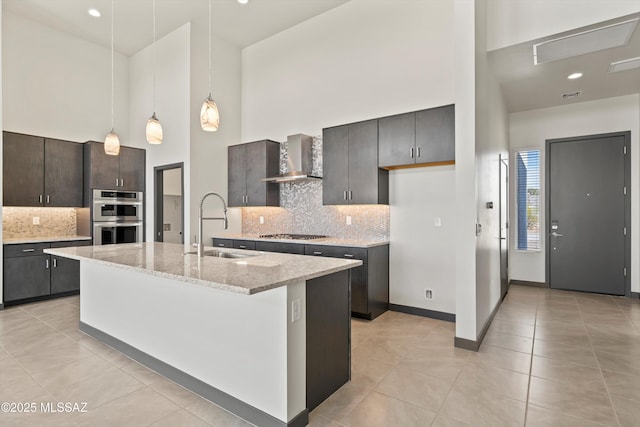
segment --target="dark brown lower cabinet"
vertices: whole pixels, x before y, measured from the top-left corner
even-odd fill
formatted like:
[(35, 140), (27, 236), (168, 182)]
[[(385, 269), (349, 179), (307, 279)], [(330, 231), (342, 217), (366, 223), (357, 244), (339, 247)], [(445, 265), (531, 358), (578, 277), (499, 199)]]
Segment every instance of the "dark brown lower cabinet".
[(310, 412), (343, 385), (350, 380), (350, 316), (351, 312), (349, 297), (349, 270), (339, 272), (306, 281), (306, 382), (307, 390), (306, 395), (307, 407)]
[(4, 303), (9, 303), (13, 301), (43, 296), (50, 294), (50, 284), (49, 255), (37, 255), (33, 256), (24, 256), (4, 259), (3, 276), (3, 297)]
[(43, 249), (53, 247), (85, 246), (92, 243), (87, 240), (26, 244), (4, 245), (3, 274), (3, 304), (10, 305), (28, 302), (51, 297), (70, 295), (78, 292), (80, 288), (80, 272), (79, 261), (66, 258), (48, 255), (43, 253)]
[(305, 245), (305, 254), (309, 255), (362, 260), (363, 265), (350, 270), (351, 278), (351, 307), (353, 316), (371, 320), (388, 310), (389, 296), (389, 246), (385, 245), (363, 248), (317, 245)]

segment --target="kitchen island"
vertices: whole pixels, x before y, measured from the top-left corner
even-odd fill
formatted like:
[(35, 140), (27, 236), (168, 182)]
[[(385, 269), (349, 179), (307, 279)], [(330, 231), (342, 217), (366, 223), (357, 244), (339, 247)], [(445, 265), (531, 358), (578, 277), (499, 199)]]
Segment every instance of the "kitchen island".
[(80, 329), (162, 374), (254, 424), (262, 426), (303, 426), (308, 422), (308, 412), (350, 378), (350, 308), (349, 269), (362, 265), (360, 261), (238, 250), (216, 251), (232, 258), (183, 254), (183, 245), (162, 243), (137, 243), (133, 244), (49, 249), (45, 252), (81, 261)]

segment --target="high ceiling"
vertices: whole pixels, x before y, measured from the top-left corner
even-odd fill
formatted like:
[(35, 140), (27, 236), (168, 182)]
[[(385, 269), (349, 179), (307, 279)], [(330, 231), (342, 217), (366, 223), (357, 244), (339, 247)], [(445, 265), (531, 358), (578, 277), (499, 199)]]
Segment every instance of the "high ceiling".
[[(640, 13), (603, 23), (489, 52), (490, 62), (503, 90), (509, 112), (515, 112), (636, 93), (640, 93), (640, 69), (608, 74), (609, 62), (640, 56), (640, 24), (626, 46), (536, 65), (533, 64), (533, 44), (569, 34), (639, 17)], [(240, 47), (248, 46), (347, 2), (349, 0), (250, 0), (245, 6), (236, 0), (213, 0), (213, 33)], [(3, 9), (108, 47), (110, 43), (111, 0), (3, 0)], [(115, 0), (115, 49), (126, 55), (131, 55), (152, 43), (152, 0)], [(156, 0), (157, 38), (161, 37), (187, 22), (207, 23), (208, 0)], [(573, 91), (583, 91), (576, 99), (563, 100), (561, 94)], [(91, 6), (102, 12), (102, 18), (93, 18), (86, 13)], [(568, 80), (567, 75), (577, 71), (585, 75), (578, 80)]]
[[(249, 0), (248, 4), (239, 4), (237, 0), (213, 0), (213, 33), (241, 47), (250, 45), (347, 2), (347, 0)], [(102, 45), (110, 46), (111, 0), (3, 0), (3, 9)], [(152, 43), (152, 0), (115, 0), (114, 29), (116, 50), (129, 56)], [(157, 37), (160, 38), (189, 21), (202, 20), (206, 21), (208, 13), (208, 0), (156, 0), (156, 15)], [(102, 13), (102, 17), (94, 18), (88, 15), (88, 8), (96, 8)]]
[[(533, 60), (533, 44), (621, 22), (640, 17), (639, 13), (537, 40), (493, 51), (488, 54), (494, 72), (501, 84), (509, 112), (516, 112), (618, 96), (640, 93), (640, 68), (613, 73), (608, 73), (610, 62), (640, 57), (640, 23), (636, 28), (627, 45), (555, 61), (534, 65)], [(577, 91), (583, 92), (577, 98), (562, 100), (562, 94)], [(573, 72), (582, 72), (584, 77), (571, 81), (566, 77)]]

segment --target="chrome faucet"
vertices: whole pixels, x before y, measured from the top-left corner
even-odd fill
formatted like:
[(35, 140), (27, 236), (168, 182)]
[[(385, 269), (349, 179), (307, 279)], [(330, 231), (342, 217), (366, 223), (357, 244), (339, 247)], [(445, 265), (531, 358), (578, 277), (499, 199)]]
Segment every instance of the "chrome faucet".
[[(202, 240), (203, 230), (203, 220), (220, 220), (224, 222), (224, 229), (228, 229), (227, 207), (225, 202), (221, 195), (215, 192), (211, 192), (204, 195), (200, 201), (199, 214), (198, 242), (197, 251), (198, 257), (202, 257), (204, 253), (204, 245)], [(206, 198), (213, 195), (218, 197), (222, 201), (223, 206), (224, 217), (203, 217), (203, 205)]]

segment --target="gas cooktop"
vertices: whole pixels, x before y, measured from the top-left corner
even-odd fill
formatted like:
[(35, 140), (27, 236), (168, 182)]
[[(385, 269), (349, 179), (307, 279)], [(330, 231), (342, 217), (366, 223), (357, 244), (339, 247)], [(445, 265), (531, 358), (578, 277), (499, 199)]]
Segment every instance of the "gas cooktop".
[(322, 235), (295, 234), (281, 233), (283, 234), (263, 234), (259, 235), (259, 238), (281, 239), (302, 240), (310, 240), (324, 238), (328, 236)]

